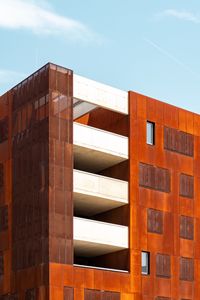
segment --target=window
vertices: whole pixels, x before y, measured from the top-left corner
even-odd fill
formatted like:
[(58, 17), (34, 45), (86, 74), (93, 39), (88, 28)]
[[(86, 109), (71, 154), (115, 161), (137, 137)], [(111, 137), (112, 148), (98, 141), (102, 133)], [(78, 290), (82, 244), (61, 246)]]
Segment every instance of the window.
[(147, 121), (146, 128), (146, 143), (150, 145), (154, 145), (155, 143), (155, 123)]
[(35, 300), (36, 298), (36, 289), (34, 288), (32, 289), (30, 289), (26, 290), (25, 296), (25, 300)]
[(71, 287), (64, 287), (64, 300), (73, 300), (74, 298), (74, 289)]
[(171, 276), (171, 264), (170, 257), (169, 255), (161, 254), (157, 254), (156, 257), (156, 275), (157, 277), (161, 277), (170, 278)]
[(158, 190), (164, 192), (169, 193), (171, 189), (171, 175), (169, 170), (155, 166), (140, 162), (139, 165), (139, 185), (143, 187)]
[(87, 300), (101, 300), (99, 299), (106, 300), (120, 300), (120, 293), (118, 292), (109, 291), (99, 290), (85, 289), (84, 292), (84, 299)]
[(180, 216), (180, 237), (186, 239), (193, 240), (194, 238), (194, 219), (188, 216)]
[(148, 252), (143, 251), (141, 254), (141, 258), (142, 272), (143, 275), (146, 275), (150, 274), (150, 266), (149, 268), (150, 264), (149, 265), (150, 261), (150, 253)]
[(8, 206), (6, 205), (1, 207), (0, 208), (0, 232), (8, 229)]
[(164, 127), (164, 149), (175, 152), (185, 155), (193, 157), (194, 155), (194, 136), (188, 133), (177, 130), (172, 128)]
[(4, 253), (0, 252), (0, 280), (1, 278), (4, 274), (4, 259), (3, 254)]
[(4, 168), (2, 163), (0, 163), (0, 187), (1, 189), (4, 185)]
[(7, 117), (2, 120), (0, 120), (0, 143), (1, 143), (7, 140), (8, 138), (8, 119)]
[(153, 233), (162, 234), (163, 232), (163, 212), (161, 211), (149, 208), (148, 207), (147, 214), (147, 231)]
[(195, 280), (194, 279), (194, 260), (192, 258), (188, 258), (182, 257), (180, 259), (180, 280), (191, 281)]
[(179, 195), (183, 197), (193, 198), (194, 196), (194, 177), (186, 174), (180, 174), (179, 192)]

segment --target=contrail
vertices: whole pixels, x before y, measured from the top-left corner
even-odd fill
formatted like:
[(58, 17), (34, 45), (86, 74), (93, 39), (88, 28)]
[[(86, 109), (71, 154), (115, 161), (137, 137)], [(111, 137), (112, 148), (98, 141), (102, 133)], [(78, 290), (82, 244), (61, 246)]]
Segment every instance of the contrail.
[(148, 44), (152, 46), (156, 49), (161, 53), (166, 56), (180, 66), (188, 72), (189, 72), (194, 75), (198, 77), (199, 79), (199, 74), (193, 71), (193, 70), (180, 60), (178, 59), (173, 55), (164, 49), (162, 48), (157, 44), (151, 40), (147, 39), (149, 38), (144, 38), (142, 39), (148, 43)]

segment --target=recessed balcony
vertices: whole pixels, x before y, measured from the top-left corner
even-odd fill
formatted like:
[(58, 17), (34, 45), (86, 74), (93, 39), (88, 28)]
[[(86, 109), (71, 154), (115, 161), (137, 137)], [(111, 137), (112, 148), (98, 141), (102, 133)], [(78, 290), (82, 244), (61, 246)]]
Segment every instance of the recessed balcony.
[(74, 122), (73, 127), (74, 158), (74, 164), (75, 168), (91, 172), (98, 172), (102, 170), (117, 164), (128, 159), (128, 138), (117, 134), (102, 130), (92, 127)]
[(128, 92), (103, 84), (87, 78), (74, 74), (73, 79), (73, 90), (74, 98), (78, 100), (82, 100), (91, 103), (100, 107), (102, 107), (124, 114), (128, 114)]
[(74, 217), (74, 247), (75, 255), (83, 257), (93, 257), (110, 253), (125, 249), (128, 249), (128, 227), (120, 225), (118, 225), (97, 221)]
[(74, 186), (73, 191), (74, 203), (75, 213), (78, 215), (90, 217), (90, 216), (110, 210), (119, 207), (123, 205), (128, 204), (128, 182), (112, 178), (94, 174), (81, 171), (77, 170), (74, 170), (73, 177)]

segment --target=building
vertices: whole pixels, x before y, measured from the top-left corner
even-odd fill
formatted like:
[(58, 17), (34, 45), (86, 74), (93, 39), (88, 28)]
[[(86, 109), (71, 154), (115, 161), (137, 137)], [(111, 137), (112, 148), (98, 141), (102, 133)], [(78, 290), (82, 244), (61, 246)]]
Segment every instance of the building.
[(125, 92), (93, 81), (74, 74), (71, 70), (49, 63), (0, 97), (0, 300), (48, 300), (155, 300), (200, 300), (200, 193), (198, 192), (200, 184), (200, 116), (196, 114), (147, 97), (131, 91)]

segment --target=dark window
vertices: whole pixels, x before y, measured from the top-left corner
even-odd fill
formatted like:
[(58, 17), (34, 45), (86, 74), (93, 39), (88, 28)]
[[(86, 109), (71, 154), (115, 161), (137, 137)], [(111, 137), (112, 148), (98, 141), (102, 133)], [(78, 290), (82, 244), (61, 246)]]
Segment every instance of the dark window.
[(184, 216), (180, 216), (180, 236), (181, 238), (193, 240), (194, 236), (194, 219), (192, 217)]
[(8, 299), (11, 300), (18, 300), (18, 298), (17, 294), (10, 294)]
[(25, 300), (36, 300), (36, 289), (34, 288), (30, 289), (28, 289), (25, 294)]
[(4, 253), (0, 252), (0, 279), (4, 274), (4, 261), (3, 254)]
[(180, 259), (180, 280), (191, 281), (195, 280), (194, 279), (194, 260), (192, 258), (188, 258), (182, 257)]
[(155, 143), (155, 123), (148, 121), (147, 120), (146, 127), (146, 143), (150, 145), (154, 145)]
[(157, 254), (156, 257), (156, 276), (160, 277), (164, 277), (169, 278), (171, 277), (171, 269), (170, 256), (168, 255), (161, 254)]
[(189, 175), (184, 174), (180, 174), (180, 183), (179, 192), (180, 196), (191, 198), (195, 197), (194, 196), (194, 177)]
[(169, 297), (158, 296), (154, 299), (157, 300), (171, 300), (171, 298)]
[(158, 210), (152, 209), (149, 208), (147, 212), (147, 220), (148, 232), (156, 233), (161, 234), (163, 233), (163, 212)]
[(0, 120), (0, 143), (1, 143), (8, 139), (8, 119), (7, 117), (2, 120)]
[(74, 289), (71, 287), (64, 287), (64, 300), (74, 300)]
[(150, 274), (150, 253), (145, 251), (142, 251), (141, 254), (141, 259), (142, 273), (143, 275), (147, 275)]
[(165, 192), (170, 192), (170, 174), (169, 170), (153, 166), (153, 165), (146, 164), (144, 163), (140, 163), (139, 166), (139, 182), (140, 186), (157, 190)]
[(191, 156), (193, 157), (194, 153), (194, 136), (190, 134), (171, 128), (165, 127), (164, 130), (164, 149), (172, 151), (177, 152), (184, 155)]
[(8, 294), (0, 296), (0, 300), (18, 300), (18, 295), (16, 294)]
[(120, 300), (120, 293), (116, 292), (107, 291), (95, 290), (89, 289), (85, 289), (84, 292), (84, 300)]
[(1, 189), (4, 185), (4, 168), (2, 163), (0, 163), (0, 187)]
[(0, 207), (0, 231), (3, 231), (8, 229), (8, 207), (7, 205), (5, 206)]

